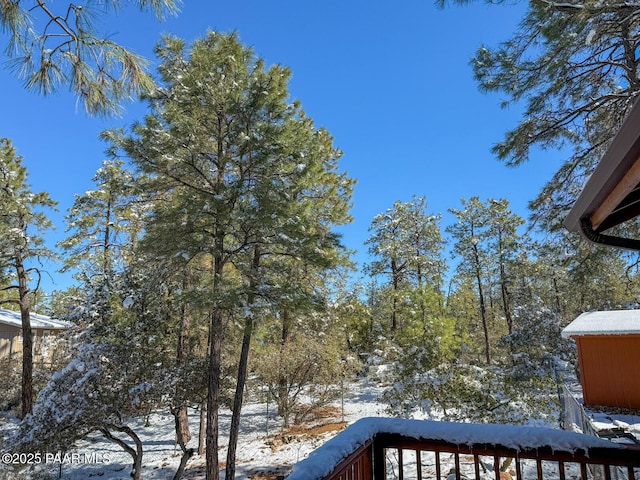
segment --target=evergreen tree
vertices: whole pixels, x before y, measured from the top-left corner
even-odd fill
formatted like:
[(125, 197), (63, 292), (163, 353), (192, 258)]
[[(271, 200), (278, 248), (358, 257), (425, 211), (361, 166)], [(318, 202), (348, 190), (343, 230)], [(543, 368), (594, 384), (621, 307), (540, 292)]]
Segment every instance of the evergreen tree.
[(553, 414), (558, 411), (556, 386), (547, 369), (538, 369), (535, 375), (530, 374), (525, 378), (519, 378), (520, 371), (516, 369), (507, 369), (502, 366), (483, 366), (464, 364), (442, 364), (427, 371), (413, 371), (412, 375), (394, 384), (383, 393), (383, 399), (389, 403), (388, 411), (395, 416), (407, 417), (419, 412), (433, 418), (451, 421), (485, 423), (530, 424), (535, 423), (548, 424), (557, 421)]
[[(264, 272), (270, 257), (302, 258), (317, 265), (333, 263), (338, 242), (330, 227), (347, 221), (352, 181), (336, 170), (340, 152), (332, 146), (332, 139), (324, 129), (317, 129), (295, 101), (291, 102), (287, 90), (289, 70), (276, 64), (266, 69), (263, 60), (256, 58), (252, 50), (240, 44), (235, 36), (211, 32), (195, 42), (187, 54), (183, 40), (167, 37), (156, 50), (160, 60), (161, 86), (147, 97), (151, 111), (143, 123), (135, 125), (130, 135), (114, 132), (104, 134), (113, 142), (113, 154), (123, 151), (144, 174), (151, 176), (150, 188), (168, 201), (163, 208), (173, 205), (176, 211), (167, 217), (181, 220), (168, 225), (163, 217), (153, 213), (150, 222), (174, 227), (172, 237), (181, 239), (165, 244), (167, 253), (200, 260), (211, 268), (206, 299), (209, 303), (209, 352), (207, 410), (207, 479), (218, 479), (218, 411), (221, 399), (221, 376), (223, 339), (227, 322), (239, 312), (246, 323), (232, 424), (236, 428), (241, 405), (248, 347), (259, 303), (270, 286)], [(235, 467), (235, 446), (231, 443), (227, 463), (227, 478), (233, 478)]]
[[(489, 199), (484, 203), (477, 197), (473, 197), (468, 200), (462, 199), (463, 209), (449, 209), (459, 220), (447, 228), (455, 240), (454, 255), (461, 257), (457, 270), (458, 275), (473, 280), (476, 286), (479, 313), (484, 335), (485, 361), (490, 364), (491, 353), (490, 328), (492, 318), (503, 317), (509, 332), (513, 330), (511, 289), (516, 281), (515, 259), (523, 247), (522, 240), (516, 229), (525, 222), (510, 211), (508, 201), (504, 199)], [(494, 296), (494, 285), (498, 286), (499, 294)]]
[(622, 309), (637, 305), (638, 278), (630, 266), (629, 261), (633, 256), (625, 258), (617, 250), (592, 244), (574, 236), (564, 233), (557, 238), (557, 244), (546, 248), (553, 248), (558, 258), (558, 263), (564, 270), (564, 282), (557, 285), (564, 299), (566, 311), (564, 321), (567, 323), (585, 311), (600, 310)]
[(38, 261), (52, 257), (53, 253), (44, 246), (42, 233), (52, 226), (43, 209), (55, 207), (55, 203), (46, 192), (33, 192), (27, 183), (27, 172), (10, 139), (0, 139), (0, 278), (5, 277), (9, 281), (0, 286), (2, 291), (9, 293), (0, 303), (17, 305), (21, 313), (23, 346), (22, 353), (22, 385), (21, 396), (23, 416), (31, 412), (33, 400), (33, 337), (30, 319), (30, 313), (34, 295), (38, 292), (40, 281), (40, 270), (37, 265)]
[(122, 272), (130, 262), (137, 241), (140, 234), (143, 213), (140, 201), (135, 196), (133, 175), (123, 167), (123, 161), (105, 161), (93, 178), (97, 188), (76, 196), (73, 204), (66, 218), (68, 237), (58, 244), (65, 252), (63, 272), (72, 269), (78, 270), (77, 279), (92, 284), (111, 278), (115, 272)]
[[(85, 304), (75, 310), (73, 318), (77, 325), (76, 339), (71, 346), (74, 354), (66, 366), (56, 373), (38, 395), (32, 414), (26, 417), (20, 426), (20, 434), (16, 448), (22, 451), (67, 451), (92, 432), (98, 432), (124, 449), (132, 458), (132, 478), (142, 479), (143, 445), (138, 435), (128, 423), (132, 418), (147, 415), (153, 409), (165, 407), (177, 398), (184, 397), (184, 391), (198, 389), (201, 363), (188, 365), (176, 365), (174, 320), (167, 312), (166, 292), (159, 273), (141, 260), (141, 267), (129, 268), (126, 274), (117, 276), (111, 283), (108, 298), (100, 290), (88, 295)], [(183, 455), (183, 464), (190, 454)]]
[(458, 222), (446, 228), (455, 241), (453, 251), (460, 259), (457, 269), (457, 274), (474, 280), (477, 290), (478, 310), (484, 336), (484, 354), (486, 363), (491, 364), (491, 351), (489, 327), (489, 316), (487, 310), (487, 277), (488, 273), (487, 258), (487, 252), (485, 244), (486, 231), (488, 224), (487, 208), (478, 197), (472, 197), (468, 200), (462, 199), (462, 209), (450, 209), (450, 212), (457, 216)]
[(371, 236), (366, 242), (369, 246), (369, 252), (374, 259), (366, 268), (372, 276), (381, 275), (387, 276), (392, 289), (391, 296), (391, 328), (395, 331), (398, 327), (398, 315), (402, 286), (408, 283), (415, 286), (428, 286), (436, 291), (440, 291), (445, 267), (442, 257), (443, 242), (439, 225), (440, 216), (428, 214), (426, 210), (426, 201), (424, 197), (415, 197), (409, 202), (403, 203), (399, 201), (395, 202), (392, 208), (374, 218), (370, 227)]
[(489, 224), (487, 233), (488, 239), (488, 248), (492, 253), (496, 264), (502, 309), (509, 333), (513, 332), (512, 304), (510, 291), (515, 279), (511, 277), (511, 267), (518, 253), (523, 249), (522, 240), (516, 229), (525, 223), (523, 219), (509, 210), (509, 202), (505, 199), (490, 199), (488, 203)]
[(365, 286), (359, 283), (343, 282), (339, 282), (334, 290), (333, 295), (334, 299), (332, 308), (341, 325), (343, 325), (345, 341), (347, 348), (351, 354), (357, 355), (362, 357), (371, 355), (376, 345), (376, 328), (370, 308), (368, 308), (366, 298), (367, 290)]

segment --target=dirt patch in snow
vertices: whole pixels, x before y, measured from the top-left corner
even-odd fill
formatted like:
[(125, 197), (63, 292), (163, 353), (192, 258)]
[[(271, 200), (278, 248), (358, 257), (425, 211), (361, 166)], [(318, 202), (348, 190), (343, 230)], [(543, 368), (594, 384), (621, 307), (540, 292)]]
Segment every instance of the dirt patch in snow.
[(313, 437), (327, 433), (341, 431), (347, 426), (348, 422), (336, 422), (334, 423), (328, 423), (310, 426), (308, 425), (300, 425), (294, 426), (284, 431), (281, 435), (300, 435), (308, 437)]
[(311, 439), (322, 437), (332, 433), (336, 433), (346, 428), (348, 422), (336, 420), (341, 417), (341, 409), (337, 407), (325, 406), (311, 411), (308, 417), (310, 421), (289, 427), (283, 430), (278, 434), (272, 437), (268, 443), (273, 452), (282, 446), (295, 442), (305, 441)]
[(326, 434), (341, 431), (349, 424), (346, 422), (330, 422), (317, 425), (302, 424), (291, 427), (274, 436), (267, 443), (271, 448), (274, 451), (283, 446), (294, 442), (298, 442), (320, 437)]
[(272, 472), (266, 472), (264, 473), (258, 474), (257, 476), (253, 476), (249, 477), (249, 480), (282, 480), (286, 477), (284, 473)]

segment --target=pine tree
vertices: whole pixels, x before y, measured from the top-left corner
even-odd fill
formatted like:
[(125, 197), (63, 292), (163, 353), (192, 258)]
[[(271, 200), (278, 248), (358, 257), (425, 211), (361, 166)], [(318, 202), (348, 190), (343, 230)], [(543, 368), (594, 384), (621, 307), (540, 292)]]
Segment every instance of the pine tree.
[(489, 199), (488, 204), (489, 223), (487, 232), (488, 240), (488, 248), (495, 259), (499, 286), (502, 309), (509, 333), (513, 331), (512, 305), (510, 289), (515, 279), (511, 277), (510, 267), (520, 250), (524, 248), (521, 238), (517, 231), (518, 227), (524, 224), (524, 220), (509, 210), (509, 202), (505, 199)]
[(371, 236), (366, 242), (369, 246), (369, 252), (374, 260), (366, 267), (371, 276), (382, 275), (388, 276), (391, 287), (391, 328), (395, 331), (398, 327), (398, 313), (400, 306), (400, 298), (403, 285), (408, 284), (418, 287), (428, 286), (438, 292), (441, 289), (445, 266), (441, 257), (444, 244), (441, 235), (439, 224), (440, 216), (428, 214), (426, 210), (426, 201), (424, 197), (415, 197), (409, 202), (396, 201), (392, 208), (374, 218), (370, 227)]
[(450, 209), (450, 212), (457, 216), (458, 221), (446, 229), (455, 239), (453, 251), (460, 259), (457, 269), (458, 274), (473, 279), (477, 288), (478, 310), (484, 336), (484, 352), (486, 364), (491, 364), (491, 352), (486, 288), (488, 271), (486, 246), (484, 245), (488, 220), (486, 207), (478, 197), (472, 197), (468, 200), (462, 199), (462, 209)]
[[(447, 228), (455, 240), (454, 253), (461, 260), (456, 270), (460, 276), (473, 280), (476, 286), (479, 313), (485, 340), (485, 359), (488, 365), (491, 357), (490, 326), (492, 317), (502, 316), (510, 333), (513, 329), (513, 324), (511, 291), (512, 285), (516, 282), (514, 265), (515, 259), (524, 247), (517, 229), (525, 223), (520, 217), (509, 210), (509, 202), (505, 199), (489, 199), (484, 203), (477, 197), (472, 197), (468, 200), (462, 199), (463, 209), (449, 209), (458, 218), (457, 222)], [(497, 297), (492, 293), (496, 283), (499, 290)], [(501, 315), (497, 314), (496, 304), (501, 306)]]
[(27, 182), (27, 172), (10, 139), (0, 139), (0, 278), (8, 274), (9, 284), (0, 285), (1, 290), (8, 293), (8, 298), (0, 300), (0, 304), (15, 304), (21, 312), (23, 345), (22, 356), (22, 417), (31, 412), (33, 401), (33, 336), (31, 328), (30, 313), (33, 296), (38, 292), (40, 280), (40, 270), (37, 265), (38, 261), (53, 257), (53, 253), (44, 246), (42, 233), (52, 226), (42, 209), (53, 208), (55, 203), (46, 192), (32, 192)]
[(141, 225), (143, 214), (143, 203), (136, 198), (134, 188), (135, 182), (131, 172), (124, 169), (123, 161), (105, 161), (99, 169), (93, 179), (97, 188), (76, 196), (74, 203), (66, 217), (68, 237), (59, 243), (65, 254), (63, 272), (72, 269), (79, 271), (75, 278), (84, 282), (95, 284), (113, 277), (115, 272), (122, 272), (130, 262), (138, 238), (141, 233)]
[[(211, 32), (195, 42), (187, 54), (183, 40), (167, 37), (156, 50), (160, 60), (161, 86), (148, 97), (150, 114), (127, 135), (122, 132), (104, 133), (112, 142), (114, 155), (123, 152), (151, 181), (148, 186), (167, 203), (151, 215), (150, 222), (172, 233), (171, 240), (157, 249), (210, 265), (206, 299), (209, 303), (209, 353), (207, 409), (207, 479), (218, 479), (218, 413), (220, 398), (223, 339), (227, 322), (241, 311), (245, 326), (234, 418), (239, 416), (248, 347), (256, 312), (271, 286), (268, 282), (269, 259), (280, 256), (331, 265), (339, 243), (330, 226), (347, 221), (352, 181), (336, 170), (340, 152), (333, 147), (330, 135), (324, 129), (317, 129), (295, 101), (290, 101), (287, 89), (290, 70), (277, 65), (266, 68), (263, 60), (256, 58), (252, 50), (240, 44), (236, 36)], [(235, 447), (231, 444), (227, 464), (227, 478), (232, 478), (235, 467)]]

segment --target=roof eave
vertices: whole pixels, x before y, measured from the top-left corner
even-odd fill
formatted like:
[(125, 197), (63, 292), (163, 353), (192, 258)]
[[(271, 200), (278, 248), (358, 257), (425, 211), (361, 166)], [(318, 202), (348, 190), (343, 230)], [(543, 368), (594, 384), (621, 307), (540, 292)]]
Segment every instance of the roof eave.
[(636, 102), (612, 142), (599, 164), (589, 179), (575, 204), (563, 222), (565, 227), (571, 231), (585, 233), (583, 228), (585, 219), (589, 220), (595, 231), (616, 207), (628, 192), (632, 188), (640, 181), (640, 108), (640, 102)]

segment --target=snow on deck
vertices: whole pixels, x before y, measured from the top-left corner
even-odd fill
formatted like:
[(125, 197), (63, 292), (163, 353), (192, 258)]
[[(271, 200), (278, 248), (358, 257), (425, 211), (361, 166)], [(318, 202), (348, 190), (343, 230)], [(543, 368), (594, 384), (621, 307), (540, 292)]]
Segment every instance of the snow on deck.
[(360, 419), (310, 454), (308, 458), (295, 465), (293, 471), (286, 480), (314, 480), (322, 478), (333, 471), (338, 464), (368, 440), (380, 433), (399, 434), (410, 438), (440, 440), (455, 444), (470, 445), (477, 443), (485, 443), (500, 445), (518, 450), (531, 449), (545, 445), (556, 451), (575, 452), (580, 449), (585, 450), (596, 447), (623, 448), (604, 439), (566, 431), (548, 428), (512, 425), (476, 424), (388, 418), (368, 418)]
[[(47, 316), (34, 313), (30, 313), (31, 328), (57, 330), (70, 328), (71, 324), (67, 322), (52, 319)], [(23, 325), (22, 324), (20, 312), (4, 309), (0, 309), (0, 323), (13, 326), (20, 327)]]
[(599, 311), (583, 313), (579, 316), (562, 331), (563, 338), (567, 338), (575, 336), (596, 335), (611, 335), (640, 334), (640, 310), (618, 310), (614, 311)]

